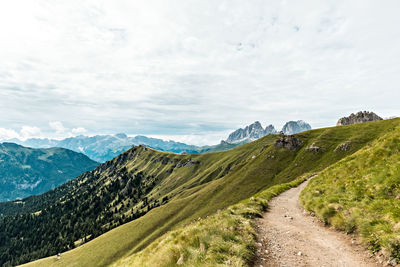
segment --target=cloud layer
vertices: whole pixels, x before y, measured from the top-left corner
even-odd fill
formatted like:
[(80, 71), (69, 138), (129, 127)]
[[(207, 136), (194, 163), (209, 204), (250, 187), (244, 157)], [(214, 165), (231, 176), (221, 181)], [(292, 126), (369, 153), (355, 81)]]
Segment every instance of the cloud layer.
[(224, 137), (227, 131), (259, 120), (264, 124), (274, 124), (279, 128), (285, 121), (303, 119), (315, 127), (332, 126), (338, 118), (359, 110), (372, 110), (385, 117), (399, 114), (400, 32), (400, 18), (397, 13), (400, 4), (396, 1), (273, 1), (257, 0), (247, 1), (225, 0), (149, 1), (107, 0), (79, 1), (20, 1), (5, 2), (0, 11), (0, 59), (0, 136), (36, 136), (127, 132), (131, 134), (182, 136), (194, 143), (211, 143)]

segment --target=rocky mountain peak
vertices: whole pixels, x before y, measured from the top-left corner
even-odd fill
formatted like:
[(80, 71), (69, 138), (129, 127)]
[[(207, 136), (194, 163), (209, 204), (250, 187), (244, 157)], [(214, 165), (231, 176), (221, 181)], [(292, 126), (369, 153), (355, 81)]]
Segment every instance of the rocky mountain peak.
[(311, 130), (311, 125), (301, 120), (297, 120), (299, 121), (290, 121), (285, 124), (282, 129), (282, 132), (286, 135), (292, 135), (301, 132)]
[(275, 127), (271, 124), (269, 125), (265, 128), (265, 133), (268, 134), (274, 134), (278, 132), (276, 131)]
[(373, 112), (363, 111), (361, 111), (355, 114), (353, 112), (350, 116), (339, 119), (337, 123), (337, 126), (348, 125), (361, 123), (373, 121), (383, 120), (383, 119)]
[(226, 141), (227, 143), (231, 143), (232, 144), (241, 142), (246, 141), (253, 141), (262, 137), (268, 134), (273, 134), (277, 133), (273, 125), (269, 125), (264, 129), (259, 121), (254, 122), (254, 123), (247, 126), (243, 129), (241, 128), (231, 133)]
[(264, 130), (260, 122), (258, 121), (257, 121), (252, 124), (248, 126), (244, 129), (246, 134), (247, 135), (251, 138), (253, 138), (257, 139), (263, 136), (264, 136)]
[(258, 121), (257, 121), (247, 126), (243, 129), (244, 128), (241, 128), (231, 133), (226, 141), (226, 142), (231, 143), (236, 143), (244, 141), (246, 139), (252, 139), (254, 140), (260, 138), (264, 136), (264, 130), (260, 122)]
[[(269, 125), (264, 129), (259, 121), (257, 121), (252, 124), (247, 126), (243, 129), (241, 128), (231, 133), (226, 141), (228, 143), (232, 144), (236, 144), (242, 142), (250, 142), (265, 136), (269, 134), (275, 134), (278, 132), (273, 125)], [(311, 130), (311, 126), (307, 123), (301, 120), (297, 121), (290, 121), (285, 124), (281, 132), (286, 135), (292, 135), (304, 131)]]

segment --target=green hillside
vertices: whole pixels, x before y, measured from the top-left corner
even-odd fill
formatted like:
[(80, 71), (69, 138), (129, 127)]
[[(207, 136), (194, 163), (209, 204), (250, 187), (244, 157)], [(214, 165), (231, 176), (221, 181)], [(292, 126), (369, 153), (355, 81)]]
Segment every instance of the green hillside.
[(37, 194), (41, 194), (60, 185), (86, 171), (94, 169), (99, 164), (91, 160), (85, 155), (67, 149), (59, 148), (36, 149), (25, 147), (12, 143), (2, 143), (0, 146), (0, 201), (4, 201), (24, 198), (31, 195)]
[[(102, 190), (105, 186), (118, 180), (121, 187), (115, 189), (118, 193), (125, 188), (127, 182), (141, 172), (145, 178), (141, 195), (129, 193), (120, 199), (115, 198), (101, 208), (105, 214), (110, 210), (115, 210), (114, 202), (118, 209), (112, 215), (111, 224), (118, 225), (116, 218), (124, 216), (123, 222), (133, 219), (132, 214), (144, 215), (139, 218), (122, 225), (103, 234), (93, 240), (63, 254), (60, 260), (50, 257), (32, 263), (29, 265), (48, 266), (94, 266), (109, 265), (136, 253), (167, 232), (181, 227), (199, 218), (204, 218), (252, 196), (274, 185), (292, 181), (308, 173), (318, 172), (352, 154), (400, 125), (400, 119), (389, 120), (343, 127), (335, 127), (304, 132), (287, 139), (276, 135), (271, 135), (229, 151), (199, 155), (179, 155), (155, 151), (144, 147), (137, 147), (100, 166), (90, 174), (94, 178), (80, 177), (63, 187), (35, 199), (35, 205), (27, 204), (33, 212), (38, 209), (45, 210), (52, 209), (40, 199), (51, 199), (55, 203), (65, 204), (72, 198), (80, 199), (79, 193), (74, 186), (87, 182), (86, 186), (93, 185), (105, 194), (112, 187)], [(109, 224), (101, 227), (108, 229)], [(67, 199), (62, 195), (70, 195)], [(102, 222), (99, 218), (97, 225)]]
[(262, 212), (267, 208), (269, 200), (275, 196), (293, 187), (297, 186), (312, 175), (304, 175), (293, 181), (273, 186), (257, 194), (252, 197), (205, 218), (194, 220), (190, 223), (173, 231), (169, 232), (157, 239), (143, 250), (123, 258), (115, 262), (112, 266), (137, 266), (150, 267), (155, 266), (159, 267), (176, 266), (179, 261), (183, 266), (224, 266), (228, 265), (237, 266), (245, 266), (250, 265), (253, 259), (256, 248), (256, 234), (257, 230), (253, 218), (262, 216)]
[(365, 244), (374, 252), (382, 250), (385, 256), (394, 258), (400, 261), (400, 125), (389, 129), (380, 137), (352, 156), (348, 157), (319, 174), (319, 176), (310, 182), (307, 188), (302, 192), (301, 199), (304, 206), (326, 222), (341, 230), (359, 235)]

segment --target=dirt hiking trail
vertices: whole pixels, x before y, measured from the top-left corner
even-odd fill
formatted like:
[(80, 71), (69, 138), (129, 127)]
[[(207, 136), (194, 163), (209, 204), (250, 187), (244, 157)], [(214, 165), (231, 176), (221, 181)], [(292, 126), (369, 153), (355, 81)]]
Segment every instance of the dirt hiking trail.
[(370, 253), (360, 246), (351, 236), (336, 231), (324, 226), (317, 218), (311, 216), (302, 208), (298, 202), (300, 193), (305, 187), (310, 179), (294, 189), (293, 188), (281, 194), (269, 202), (269, 207), (263, 218), (257, 219), (258, 231), (258, 243), (257, 258), (254, 267), (267, 266), (343, 266), (349, 267), (376, 266), (381, 266), (375, 257), (372, 258)]

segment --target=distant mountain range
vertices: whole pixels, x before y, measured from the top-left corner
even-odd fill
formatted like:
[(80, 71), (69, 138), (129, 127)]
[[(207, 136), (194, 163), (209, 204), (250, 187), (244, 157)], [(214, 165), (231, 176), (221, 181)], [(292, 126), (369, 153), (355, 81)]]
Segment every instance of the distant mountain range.
[(11, 141), (26, 146), (38, 148), (60, 147), (70, 149), (74, 151), (83, 153), (93, 160), (100, 162), (105, 162), (117, 156), (130, 148), (134, 145), (138, 145), (142, 144), (151, 147), (164, 151), (179, 153), (194, 150), (198, 147), (192, 146), (173, 141), (165, 141), (160, 139), (141, 136), (130, 137), (122, 133), (114, 135), (105, 135), (87, 136), (81, 135), (60, 140), (50, 139), (42, 139), (34, 138), (23, 141), (17, 139), (9, 140)]
[(130, 148), (135, 145), (143, 145), (162, 151), (177, 153), (182, 153), (195, 154), (228, 150), (242, 144), (238, 142), (234, 144), (228, 143), (223, 141), (219, 144), (211, 146), (201, 146), (189, 145), (184, 143), (172, 141), (165, 141), (161, 139), (143, 136), (137, 135), (139, 136), (130, 137), (123, 133), (120, 133), (115, 135), (107, 135), (85, 136), (81, 135), (74, 137), (67, 138), (62, 140), (33, 138), (23, 141), (16, 139), (8, 140), (8, 142), (16, 143), (27, 147), (40, 148), (61, 147), (85, 154), (90, 158), (98, 162), (105, 162), (119, 155)]
[(40, 194), (50, 190), (87, 171), (94, 169), (99, 163), (89, 159), (86, 155), (62, 148), (35, 149), (21, 146), (13, 143), (2, 143), (0, 146), (0, 201), (15, 200), (13, 199), (22, 198), (35, 194)]
[[(87, 136), (81, 135), (60, 140), (52, 139), (45, 139), (33, 138), (23, 141), (16, 139), (7, 140), (7, 142), (11, 142), (25, 146), (35, 148), (40, 148), (61, 147), (85, 154), (90, 158), (98, 162), (105, 162), (119, 155), (130, 148), (135, 145), (144, 145), (162, 151), (177, 153), (197, 154), (202, 153), (218, 152), (228, 150), (240, 145), (256, 140), (268, 134), (273, 134), (277, 133), (273, 125), (269, 125), (264, 130), (258, 121), (243, 129), (239, 129), (230, 134), (226, 141), (221, 141), (220, 144), (208, 146), (200, 146), (190, 145), (180, 142), (170, 141), (138, 135), (139, 136), (130, 137), (123, 133), (112, 135), (105, 135)], [(288, 134), (292, 134), (311, 129), (310, 125), (302, 121), (290, 122), (285, 124), (283, 131)]]
[[(246, 143), (251, 142), (265, 136), (269, 134), (277, 134), (277, 131), (273, 125), (269, 125), (264, 129), (259, 121), (257, 121), (252, 124), (247, 126), (243, 129), (241, 128), (235, 131), (230, 134), (226, 141), (228, 143), (234, 144), (241, 143)], [(283, 127), (281, 132), (286, 135), (290, 135), (298, 133), (304, 131), (311, 130), (311, 126), (307, 123), (301, 120), (297, 121), (290, 121), (286, 123)]]

